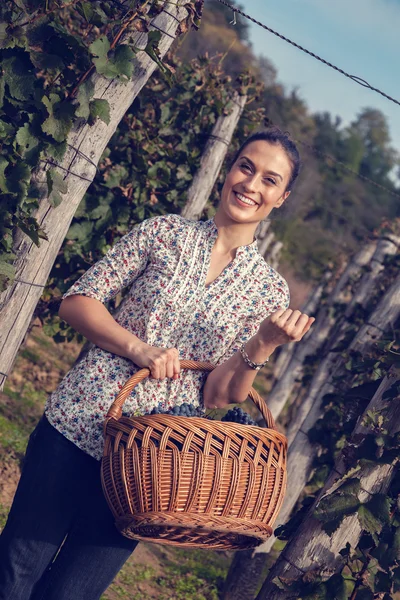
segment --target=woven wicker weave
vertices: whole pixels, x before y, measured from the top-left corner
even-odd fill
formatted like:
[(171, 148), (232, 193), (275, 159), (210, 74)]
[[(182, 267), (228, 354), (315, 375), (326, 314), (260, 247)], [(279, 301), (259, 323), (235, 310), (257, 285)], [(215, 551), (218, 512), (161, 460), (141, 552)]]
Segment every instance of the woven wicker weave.
[[(249, 395), (261, 412), (267, 424), (267, 428), (211, 420), (198, 417), (184, 417), (160, 414), (137, 417), (122, 417), (122, 406), (134, 387), (150, 374), (148, 369), (143, 369), (129, 379), (110, 408), (104, 425), (105, 441), (101, 472), (103, 491), (115, 518), (117, 527), (126, 537), (172, 545), (221, 549), (246, 549), (256, 546), (271, 535), (273, 524), (281, 507), (286, 486), (286, 463), (287, 439), (277, 431), (271, 413), (254, 388)], [(182, 361), (181, 368), (211, 371), (214, 367), (210, 364)]]

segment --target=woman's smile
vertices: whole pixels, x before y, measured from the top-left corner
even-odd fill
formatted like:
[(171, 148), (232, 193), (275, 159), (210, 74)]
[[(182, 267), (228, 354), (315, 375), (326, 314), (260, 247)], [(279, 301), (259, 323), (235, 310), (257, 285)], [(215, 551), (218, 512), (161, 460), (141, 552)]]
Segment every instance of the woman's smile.
[(246, 208), (251, 207), (258, 206), (258, 202), (234, 190), (233, 191), (233, 195), (238, 205)]

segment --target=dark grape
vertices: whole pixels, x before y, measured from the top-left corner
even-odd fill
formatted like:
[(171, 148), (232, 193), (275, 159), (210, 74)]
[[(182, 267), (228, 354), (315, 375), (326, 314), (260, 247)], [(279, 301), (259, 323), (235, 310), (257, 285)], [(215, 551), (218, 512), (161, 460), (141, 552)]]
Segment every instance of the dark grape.
[(176, 416), (201, 417), (205, 414), (201, 407), (197, 407), (192, 404), (185, 402), (180, 405), (176, 405), (168, 410), (162, 407), (162, 403), (152, 409), (149, 414), (164, 414)]
[(257, 425), (257, 423), (252, 419), (250, 415), (246, 413), (243, 409), (239, 407), (234, 408), (229, 410), (226, 414), (221, 420), (225, 422), (234, 422), (239, 424), (252, 425)]

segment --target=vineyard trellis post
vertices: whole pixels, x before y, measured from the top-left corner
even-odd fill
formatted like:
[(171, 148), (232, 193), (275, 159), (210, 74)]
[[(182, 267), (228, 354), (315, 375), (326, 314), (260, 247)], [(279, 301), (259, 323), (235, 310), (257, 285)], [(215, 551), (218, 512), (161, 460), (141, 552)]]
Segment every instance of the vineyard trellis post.
[(275, 419), (278, 417), (290, 396), (296, 381), (300, 376), (304, 368), (304, 362), (307, 357), (313, 355), (326, 341), (332, 328), (334, 323), (330, 311), (334, 304), (338, 302), (345, 287), (351, 278), (354, 278), (360, 274), (364, 266), (369, 263), (376, 248), (376, 242), (368, 242), (360, 251), (356, 253), (345, 269), (328, 300), (327, 304), (318, 311), (315, 323), (311, 332), (296, 348), (286, 369), (276, 383), (269, 395), (268, 401), (268, 405)]
[[(108, 124), (98, 119), (93, 126), (89, 126), (86, 120), (78, 119), (75, 123), (67, 138), (68, 149), (58, 167), (54, 167), (68, 183), (68, 191), (60, 205), (56, 209), (49, 204), (46, 177), (46, 173), (52, 165), (52, 160), (48, 159), (34, 174), (34, 178), (42, 192), (43, 196), (35, 216), (41, 227), (47, 233), (48, 241), (42, 242), (38, 248), (27, 236), (17, 235), (14, 242), (16, 278), (12, 285), (0, 295), (0, 320), (2, 324), (0, 335), (0, 390), (11, 369), (19, 348), (23, 340), (49, 274), (76, 210), (84, 194), (94, 177), (99, 159), (123, 116), (158, 65), (146, 52), (137, 52), (132, 78), (126, 83), (122, 83), (117, 79), (108, 79), (95, 73), (92, 77), (94, 88), (94, 97), (108, 101), (110, 108), (110, 120)], [(166, 3), (165, 8), (149, 23), (149, 30), (155, 29), (162, 32), (158, 45), (161, 59), (166, 53), (175, 39), (179, 23), (187, 19), (188, 11), (180, 0), (176, 3)], [(138, 33), (131, 35), (137, 48), (146, 48), (148, 33)]]
[(301, 427), (308, 413), (319, 390), (328, 378), (330, 371), (335, 363), (338, 355), (337, 346), (344, 337), (353, 317), (354, 310), (359, 306), (366, 309), (371, 293), (375, 286), (379, 284), (379, 276), (382, 276), (384, 269), (383, 263), (387, 257), (395, 254), (400, 244), (400, 238), (393, 235), (389, 237), (384, 236), (378, 240), (377, 247), (366, 272), (362, 277), (357, 286), (352, 298), (344, 312), (343, 316), (339, 318), (329, 339), (325, 349), (325, 354), (322, 360), (319, 364), (308, 389), (306, 397), (299, 406), (294, 419), (289, 425), (287, 432), (288, 442), (290, 444)]
[(232, 104), (229, 114), (222, 115), (217, 119), (203, 152), (200, 167), (193, 179), (187, 194), (187, 201), (181, 213), (183, 217), (190, 219), (198, 219), (201, 215), (205, 207), (219, 173), (230, 143), (232, 137), (242, 113), (247, 100), (247, 95), (241, 95), (236, 91), (228, 104)]
[[(320, 389), (306, 418), (289, 448), (288, 463), (288, 487), (284, 501), (275, 526), (281, 525), (287, 521), (297, 500), (309, 478), (315, 454), (315, 449), (308, 438), (308, 433), (322, 414), (322, 400), (325, 394), (339, 392), (346, 378), (346, 357), (341, 356), (337, 361), (328, 378)], [(369, 350), (374, 343), (382, 337), (400, 316), (400, 274), (381, 299), (365, 324), (360, 329), (349, 346), (349, 351), (355, 351), (363, 355)], [(255, 553), (261, 552), (266, 553), (270, 551), (276, 538), (272, 535), (268, 540), (255, 549)]]
[[(345, 457), (343, 452), (339, 457), (326, 483), (293, 537), (289, 542), (270, 571), (258, 595), (256, 600), (283, 600), (289, 598), (292, 594), (278, 588), (273, 582), (276, 577), (282, 577), (295, 579), (310, 570), (317, 571), (327, 578), (344, 564), (344, 558), (339, 552), (349, 543), (353, 549), (357, 546), (362, 531), (357, 512), (345, 517), (332, 535), (328, 535), (323, 529), (321, 521), (314, 516), (314, 511), (321, 500), (326, 498), (336, 490), (347, 470)], [(375, 463), (361, 466), (357, 473), (360, 484), (359, 500), (364, 503), (374, 494), (387, 492), (392, 477), (394, 468), (393, 463)], [(370, 411), (387, 411), (385, 424), (389, 435), (394, 435), (400, 431), (400, 413), (397, 409), (397, 404), (391, 399), (385, 399), (385, 393), (399, 381), (400, 375), (393, 368), (382, 382), (364, 412), (364, 416)], [(368, 433), (361, 418), (355, 428), (352, 437)]]

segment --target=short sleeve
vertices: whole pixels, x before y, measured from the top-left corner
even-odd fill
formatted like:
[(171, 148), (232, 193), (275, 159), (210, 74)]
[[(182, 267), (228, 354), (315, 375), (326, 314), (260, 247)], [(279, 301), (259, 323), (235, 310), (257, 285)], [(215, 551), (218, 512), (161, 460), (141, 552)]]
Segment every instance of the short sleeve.
[(119, 291), (133, 282), (145, 269), (148, 261), (156, 218), (146, 220), (136, 226), (127, 234), (120, 239), (106, 254), (103, 258), (98, 261), (83, 274), (67, 291), (62, 297), (62, 299), (74, 294), (83, 295), (93, 298), (105, 303), (115, 296)]

